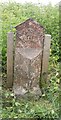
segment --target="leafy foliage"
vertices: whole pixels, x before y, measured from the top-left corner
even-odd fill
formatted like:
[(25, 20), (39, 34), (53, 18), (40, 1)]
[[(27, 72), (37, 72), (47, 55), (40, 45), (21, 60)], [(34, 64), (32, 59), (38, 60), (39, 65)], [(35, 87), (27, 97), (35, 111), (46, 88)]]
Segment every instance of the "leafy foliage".
[(30, 17), (34, 19), (45, 27), (45, 32), (49, 34), (51, 34), (52, 38), (51, 47), (51, 53), (54, 57), (55, 54), (55, 59), (58, 59), (58, 55), (57, 57), (59, 50), (58, 41), (59, 35), (58, 37), (59, 31), (59, 18), (58, 20), (59, 16), (58, 8), (57, 6), (53, 7), (49, 4), (48, 6), (37, 6), (32, 4), (28, 4), (20, 5), (22, 4), (8, 3), (10, 4), (7, 4), (3, 5), (5, 4), (0, 5), (2, 8), (2, 17), (1, 15), (2, 19), (1, 17), (2, 21), (2, 34), (1, 38), (2, 42), (2, 58), (3, 70), (4, 68), (5, 63), (6, 65), (6, 61), (7, 53), (6, 55), (7, 47), (7, 31), (8, 33), (11, 29), (14, 33), (15, 31), (14, 27), (18, 24), (24, 21), (28, 18), (30, 18)]
[[(3, 118), (37, 118), (41, 118), (43, 120), (47, 120), (47, 117), (50, 120), (52, 117), (52, 120), (54, 120), (58, 119), (59, 107), (59, 94), (58, 96), (59, 90), (59, 78), (60, 80), (59, 71), (59, 62), (58, 64), (59, 55), (58, 57), (59, 51), (59, 17), (59, 13), (58, 6), (54, 6), (54, 8), (50, 3), (48, 6), (44, 6), (40, 5), (39, 6), (27, 3), (25, 4), (10, 3), (8, 4), (0, 4), (1, 11), (0, 11), (2, 15), (0, 21), (1, 21), (0, 26), (2, 26), (2, 31), (0, 28), (0, 43), (3, 43), (2, 44), (2, 66), (3, 76), (7, 75), (5, 74), (7, 70), (7, 36), (7, 32), (12, 31), (15, 33), (15, 26), (20, 23), (24, 21), (28, 18), (32, 18), (34, 19), (42, 25), (43, 25), (45, 29), (45, 33), (50, 34), (51, 36), (51, 43), (50, 54), (49, 65), (48, 78), (48, 82), (49, 80), (48, 86), (45, 91), (45, 94), (42, 95), (42, 99), (41, 97), (38, 101), (32, 100), (33, 101), (23, 100), (17, 100), (14, 95), (13, 92), (7, 91), (5, 89), (2, 91), (3, 97), (3, 108), (1, 116)], [(1, 48), (1, 44), (0, 45), (0, 50)], [(14, 40), (15, 42), (15, 39)]]
[(58, 119), (58, 116), (56, 112), (57, 111), (57, 107), (56, 109), (53, 104), (51, 104), (47, 99), (46, 101), (43, 97), (41, 98), (37, 101), (36, 99), (36, 101), (33, 99), (29, 100), (28, 101), (26, 97), (26, 99), (22, 99), (21, 97), (21, 99), (17, 99), (14, 94), (15, 93), (11, 92), (9, 90), (4, 92), (3, 93), (3, 110), (1, 116), (3, 118), (43, 118), (41, 119), (45, 118), (45, 120), (53, 118), (51, 119), (53, 120), (54, 118)]

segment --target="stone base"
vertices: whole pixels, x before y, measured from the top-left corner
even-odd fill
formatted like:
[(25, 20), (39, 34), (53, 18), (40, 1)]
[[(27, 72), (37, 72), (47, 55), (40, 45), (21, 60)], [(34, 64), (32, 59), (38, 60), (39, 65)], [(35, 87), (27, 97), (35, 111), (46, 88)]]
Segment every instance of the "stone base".
[(37, 98), (41, 96), (42, 94), (41, 89), (37, 86), (38, 87), (34, 87), (31, 89), (26, 90), (26, 89), (21, 86), (17, 86), (13, 88), (13, 89), (15, 96), (26, 98)]

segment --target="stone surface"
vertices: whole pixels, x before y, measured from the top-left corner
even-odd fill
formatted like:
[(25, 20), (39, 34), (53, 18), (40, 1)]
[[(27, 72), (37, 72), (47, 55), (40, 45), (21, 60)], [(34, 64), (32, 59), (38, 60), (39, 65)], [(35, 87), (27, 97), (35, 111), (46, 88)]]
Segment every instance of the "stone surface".
[(39, 81), (40, 74), (41, 70), (41, 66), (42, 54), (43, 47), (44, 37), (44, 28), (38, 24), (38, 23), (31, 19), (29, 19), (27, 20), (23, 23), (17, 26), (16, 27), (16, 39), (15, 54), (14, 72), (14, 84), (13, 88), (15, 93), (18, 94), (22, 95), (30, 91), (33, 95), (34, 93), (36, 94), (40, 94)]
[(13, 46), (14, 42), (13, 44), (14, 33), (10, 32), (7, 34), (7, 87), (12, 87), (13, 83)]

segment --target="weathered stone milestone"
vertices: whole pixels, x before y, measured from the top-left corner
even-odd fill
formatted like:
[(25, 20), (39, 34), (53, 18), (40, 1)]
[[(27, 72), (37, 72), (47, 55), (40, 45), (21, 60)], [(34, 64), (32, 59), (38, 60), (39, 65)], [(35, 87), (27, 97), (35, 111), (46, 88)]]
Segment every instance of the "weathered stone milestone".
[(13, 87), (15, 94), (22, 95), (27, 94), (25, 93), (29, 92), (33, 94), (40, 94), (39, 81), (41, 70), (42, 60), (44, 41), (45, 34), (44, 36), (44, 30), (43, 26), (42, 26), (36, 22), (32, 19), (29, 19), (27, 20), (21, 24), (17, 25), (16, 28), (16, 37), (15, 52), (14, 70), (14, 85)]

